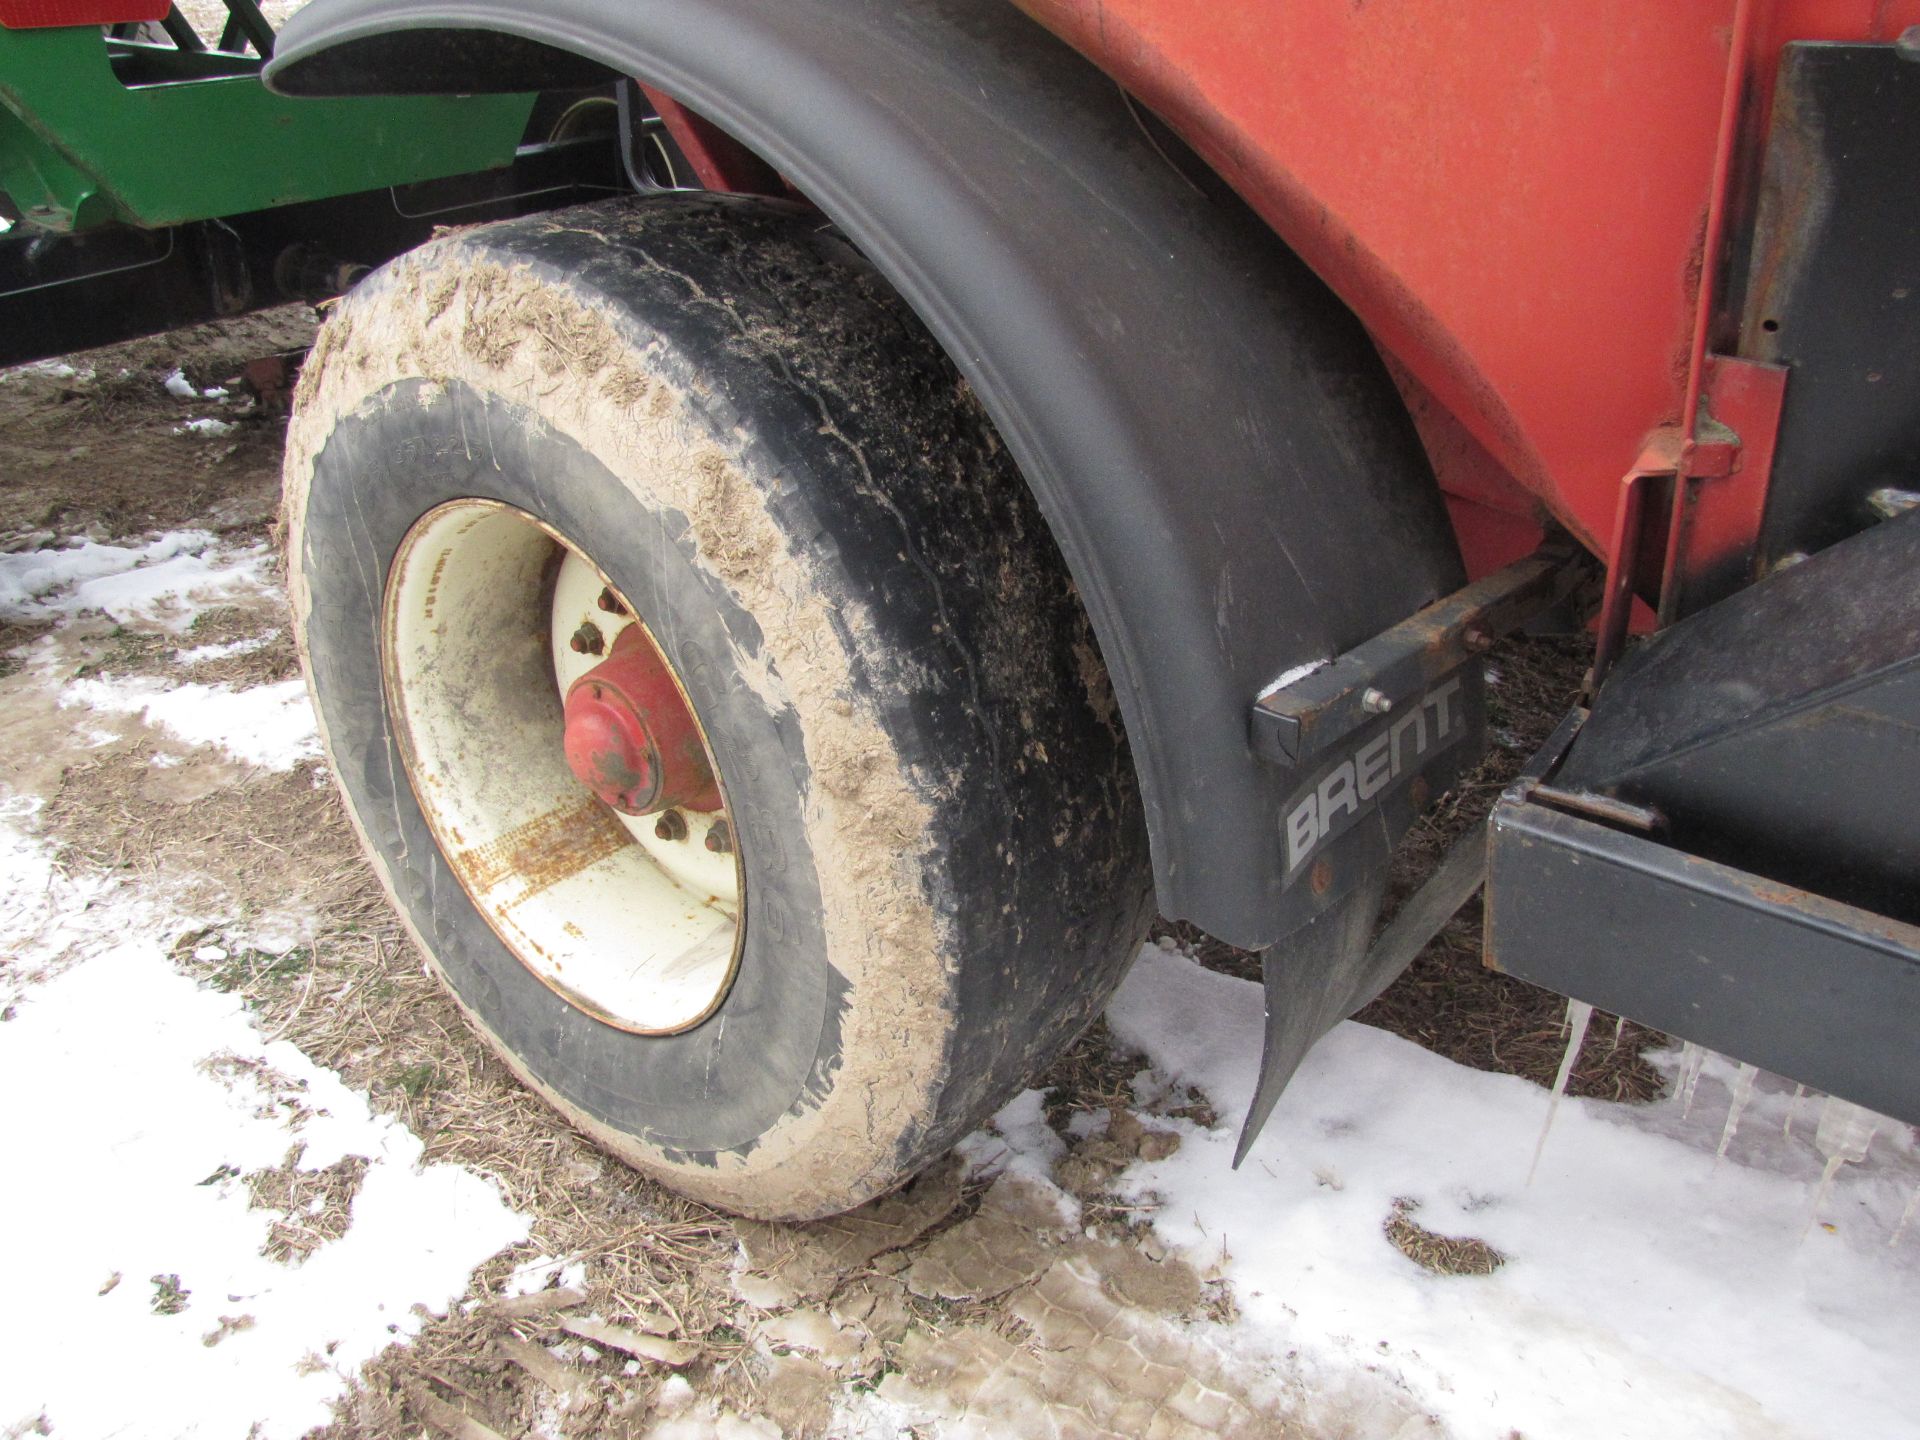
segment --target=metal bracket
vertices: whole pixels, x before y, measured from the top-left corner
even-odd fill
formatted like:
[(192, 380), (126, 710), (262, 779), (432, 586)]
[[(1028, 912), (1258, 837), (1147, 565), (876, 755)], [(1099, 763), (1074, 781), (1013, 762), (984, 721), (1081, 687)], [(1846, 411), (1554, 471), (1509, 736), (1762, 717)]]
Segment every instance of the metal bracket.
[(1593, 573), (1584, 553), (1565, 543), (1550, 543), (1527, 557), (1439, 601), (1299, 679), (1259, 697), (1250, 716), (1250, 742), (1257, 755), (1279, 764), (1297, 768), (1382, 715), (1420, 699), (1436, 682), (1485, 651), (1499, 639), (1575, 593)]
[(1490, 967), (1738, 1057), (1908, 1122), (1920, 1120), (1920, 1068), (1912, 1063), (1912, 1013), (1920, 975), (1920, 929), (1537, 802), (1546, 797), (1539, 791), (1504, 795), (1492, 817), (1485, 963)]

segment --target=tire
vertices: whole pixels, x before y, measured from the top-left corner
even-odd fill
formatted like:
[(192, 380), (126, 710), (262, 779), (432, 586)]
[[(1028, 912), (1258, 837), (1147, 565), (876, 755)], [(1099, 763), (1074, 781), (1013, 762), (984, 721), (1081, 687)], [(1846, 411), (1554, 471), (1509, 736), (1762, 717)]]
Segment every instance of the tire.
[[(811, 211), (712, 197), (661, 197), (515, 221), (442, 237), (365, 280), (329, 318), (303, 374), (288, 447), (289, 576), (299, 640), (331, 763), (355, 825), (400, 915), (476, 1029), (522, 1078), (606, 1149), (685, 1194), (746, 1215), (795, 1220), (838, 1212), (895, 1187), (991, 1114), (1097, 1013), (1133, 957), (1152, 912), (1145, 827), (1119, 716), (1079, 601), (1033, 500), (964, 382), (904, 304)], [(694, 999), (668, 1006), (652, 960), (627, 962), (675, 917), (639, 926), (626, 911), (675, 820), (616, 816), (568, 773), (561, 750), (567, 576), (605, 578), (600, 604), (643, 630), (698, 726), (725, 808), (684, 813), (730, 836), (738, 890), (719, 915)], [(567, 970), (534, 935), (580, 937)]]

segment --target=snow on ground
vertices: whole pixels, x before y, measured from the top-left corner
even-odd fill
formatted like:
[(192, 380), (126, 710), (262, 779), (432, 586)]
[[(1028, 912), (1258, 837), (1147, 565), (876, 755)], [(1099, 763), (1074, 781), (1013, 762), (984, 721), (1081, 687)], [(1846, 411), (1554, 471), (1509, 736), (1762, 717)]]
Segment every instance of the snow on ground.
[(320, 755), (316, 724), (303, 680), (297, 679), (239, 690), (221, 684), (171, 684), (155, 676), (76, 680), (61, 691), (61, 706), (85, 708), (99, 713), (132, 715), (190, 745), (215, 747), (238, 762), (283, 772)]
[(264, 546), (223, 548), (213, 535), (201, 531), (177, 531), (140, 545), (117, 545), (83, 541), (57, 547), (0, 554), (0, 620), (42, 622), (97, 611), (117, 621), (148, 620), (177, 632), (184, 629), (199, 608), (261, 590), (271, 556)]
[(111, 891), (113, 883), (100, 875), (72, 876), (55, 866), (45, 846), (21, 833), (16, 826), (31, 819), (39, 807), (38, 799), (0, 794), (0, 874), (7, 878), (0, 895), (0, 956), (6, 963), (0, 966), (0, 1015), (18, 998), (18, 976), (52, 971), (97, 933), (97, 916), (89, 913), (98, 899)]
[[(1115, 1183), (1151, 1217), (1158, 1238), (1231, 1285), (1236, 1323), (1192, 1322), (1275, 1395), (1325, 1397), (1328, 1415), (1371, 1388), (1417, 1405), (1457, 1440), (1825, 1436), (1920, 1437), (1910, 1391), (1920, 1353), (1920, 1225), (1890, 1244), (1920, 1184), (1920, 1158), (1908, 1129), (1888, 1125), (1811, 1212), (1822, 1158), (1812, 1145), (1820, 1109), (1763, 1078), (1723, 1159), (1715, 1160), (1735, 1070), (1712, 1060), (1690, 1108), (1563, 1102), (1532, 1185), (1526, 1181), (1548, 1100), (1523, 1080), (1464, 1069), (1380, 1030), (1344, 1024), (1309, 1056), (1242, 1171), (1232, 1172), (1233, 1127), (1253, 1088), (1261, 1041), (1260, 989), (1150, 946), (1109, 1009), (1114, 1034), (1149, 1057), (1135, 1088), (1148, 1111), (1180, 1085), (1203, 1090), (1227, 1121), (1218, 1131), (1161, 1116), (1185, 1142), (1166, 1159), (1136, 1162)], [(471, 1268), (529, 1233), (488, 1181), (452, 1165), (423, 1166), (420, 1142), (293, 1048), (258, 1032), (236, 999), (198, 987), (169, 963), (166, 940), (193, 926), (156, 892), (65, 874), (29, 833), (35, 800), (0, 796), (0, 949), (8, 984), (0, 996), (0, 1146), (0, 1231), (13, 1239), (0, 1346), (0, 1434), (44, 1420), (54, 1435), (182, 1436), (302, 1433), (365, 1359), (465, 1292)], [(269, 588), (267, 553), (183, 531), (138, 544), (83, 544), (0, 555), (0, 617), (46, 621), (101, 614), (184, 632), (199, 607), (257, 596)], [(318, 752), (299, 681), (242, 690), (138, 675), (70, 680), (39, 664), (83, 735), (91, 718), (130, 717), (250, 765), (285, 771)], [(261, 1254), (275, 1222), (303, 1215), (251, 1208), (244, 1176), (283, 1166), (293, 1146), (305, 1174), (358, 1155), (368, 1162), (345, 1232), (293, 1266)], [(960, 1147), (978, 1169), (1043, 1185), (1068, 1150), (1030, 1090)], [(1388, 1242), (1382, 1228), (1401, 1201), (1428, 1230), (1483, 1240), (1506, 1258), (1490, 1277), (1429, 1274)], [(864, 1391), (838, 1397), (838, 1433), (869, 1438), (902, 1432), (906, 1415)], [(569, 1280), (577, 1261), (542, 1256), (523, 1265), (509, 1291)], [(249, 941), (274, 951), (298, 944), (298, 925)], [(713, 1433), (714, 1417), (688, 1408), (672, 1425)]]
[[(81, 544), (0, 555), (0, 619), (42, 621), (99, 612), (118, 622), (147, 622), (181, 634), (203, 608), (267, 592), (270, 554), (263, 546), (226, 547), (206, 532), (181, 530), (140, 545)], [(180, 683), (160, 676), (108, 676), (75, 680), (60, 691), (61, 707), (136, 718), (188, 745), (213, 747), (242, 763), (282, 772), (320, 755), (317, 728), (303, 683), (298, 679), (240, 690), (224, 684)], [(179, 651), (181, 664), (242, 653), (265, 642), (255, 639)]]
[(212, 438), (218, 438), (231, 433), (237, 428), (235, 423), (211, 417), (190, 419), (173, 428), (172, 433), (177, 435), (192, 434)]
[[(1819, 1103), (1805, 1102), (1787, 1139), (1791, 1089), (1755, 1095), (1724, 1160), (1715, 1165), (1732, 1067), (1711, 1068), (1687, 1117), (1674, 1102), (1647, 1108), (1564, 1100), (1532, 1186), (1525, 1183), (1548, 1098), (1522, 1079), (1465, 1069), (1384, 1031), (1348, 1022), (1310, 1053), (1241, 1171), (1230, 1171), (1235, 1133), (1180, 1123), (1186, 1141), (1170, 1159), (1136, 1165), (1123, 1180), (1137, 1198), (1157, 1197), (1156, 1232), (1201, 1264), (1222, 1257), (1242, 1315), (1230, 1342), (1253, 1363), (1276, 1357), (1329, 1388), (1362, 1366), (1390, 1372), (1457, 1437), (1669, 1437), (1920, 1436), (1912, 1385), (1920, 1362), (1920, 1232), (1889, 1243), (1920, 1178), (1920, 1160), (1907, 1127), (1885, 1125), (1865, 1163), (1843, 1169), (1808, 1228), (1822, 1158), (1811, 1145)], [(1254, 1088), (1263, 1029), (1260, 988), (1150, 946), (1109, 1009), (1113, 1031), (1153, 1060), (1140, 1085), (1197, 1085), (1236, 1124)], [(1419, 1268), (1382, 1237), (1396, 1200), (1418, 1201), (1417, 1222), (1443, 1235), (1480, 1237), (1508, 1258), (1493, 1276), (1439, 1276)]]
[[(56, 1436), (242, 1437), (257, 1420), (267, 1436), (297, 1436), (328, 1417), (328, 1402), (366, 1359), (423, 1323), (414, 1305), (442, 1308), (464, 1294), (472, 1268), (528, 1232), (491, 1183), (457, 1165), (421, 1165), (421, 1141), (289, 1045), (262, 1037), (237, 999), (201, 987), (171, 966), (162, 941), (179, 923), (138, 896), (94, 903), (77, 962), (20, 995), (0, 1036), (0, 1092), (10, 1096), (4, 1128), (11, 1180), (0, 1188), (0, 1233), (11, 1236), (4, 1368), (0, 1366), (0, 1424), (45, 1418)], [(353, 1155), (369, 1161), (346, 1232), (294, 1267), (262, 1255), (275, 1212), (250, 1208), (244, 1174), (279, 1166), (298, 1143), (300, 1170), (317, 1171)], [(7, 928), (0, 943), (34, 945), (42, 935), (28, 915), (23, 934)], [(0, 843), (11, 860), (34, 848), (11, 830), (0, 830)]]
[[(328, 1405), (363, 1362), (465, 1292), (474, 1267), (529, 1233), (491, 1181), (455, 1164), (422, 1164), (422, 1142), (290, 1045), (259, 1033), (238, 998), (200, 987), (171, 964), (166, 943), (201, 920), (172, 912), (160, 890), (69, 876), (27, 831), (39, 803), (32, 796), (0, 796), (0, 954), (7, 983), (0, 995), (0, 1143), (7, 1158), (0, 1190), (0, 1233), (9, 1237), (8, 1303), (0, 1321), (0, 1433), (130, 1437), (247, 1436), (297, 1436), (328, 1418)], [(265, 593), (265, 551), (227, 549), (192, 531), (136, 545), (86, 544), (0, 556), (0, 614), (44, 620), (98, 612), (184, 630), (199, 606)], [(134, 677), (72, 682), (60, 702), (77, 710), (138, 715), (178, 737), (266, 768), (285, 769), (318, 750), (300, 681), (241, 690)], [(295, 1264), (262, 1253), (277, 1225), (318, 1226), (324, 1194), (289, 1211), (253, 1207), (247, 1175), (295, 1168), (304, 1195), (351, 1156), (365, 1161), (364, 1174), (326, 1239)], [(273, 937), (268, 917), (249, 926), (251, 943), (287, 949), (297, 942), (297, 925)]]

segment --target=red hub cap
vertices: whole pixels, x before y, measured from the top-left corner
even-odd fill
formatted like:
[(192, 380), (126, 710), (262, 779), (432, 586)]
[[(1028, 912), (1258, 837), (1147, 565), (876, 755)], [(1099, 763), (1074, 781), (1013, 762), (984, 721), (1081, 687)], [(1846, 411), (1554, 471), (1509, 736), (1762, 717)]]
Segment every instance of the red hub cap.
[(667, 665), (639, 624), (623, 629), (605, 660), (574, 682), (565, 698), (565, 755), (574, 774), (605, 803), (624, 814), (643, 815), (678, 807), (709, 812), (721, 808), (721, 797), (698, 727)]

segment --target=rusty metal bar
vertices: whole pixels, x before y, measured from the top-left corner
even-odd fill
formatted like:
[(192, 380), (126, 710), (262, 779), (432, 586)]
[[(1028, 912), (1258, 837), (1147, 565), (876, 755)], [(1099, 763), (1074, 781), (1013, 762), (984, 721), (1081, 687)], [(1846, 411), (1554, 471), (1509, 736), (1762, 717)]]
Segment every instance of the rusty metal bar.
[(1572, 595), (1590, 573), (1583, 553), (1566, 544), (1551, 544), (1435, 603), (1302, 678), (1258, 698), (1250, 716), (1250, 741), (1261, 757), (1288, 766), (1302, 766), (1339, 739), (1417, 698), (1438, 680), (1491, 647), (1499, 638)]
[(1727, 223), (1727, 198), (1738, 135), (1756, 12), (1755, 0), (1737, 0), (1731, 28), (1729, 56), (1723, 93), (1708, 204), (1686, 390), (1681, 414), (1682, 436), (1681, 471), (1687, 473), (1695, 444), (1713, 312), (1718, 299), (1718, 281)]

